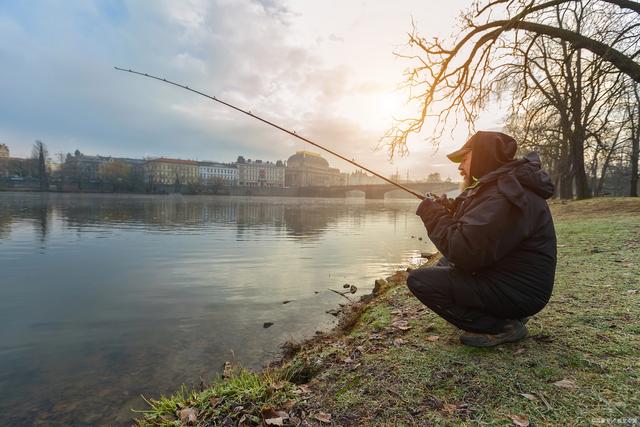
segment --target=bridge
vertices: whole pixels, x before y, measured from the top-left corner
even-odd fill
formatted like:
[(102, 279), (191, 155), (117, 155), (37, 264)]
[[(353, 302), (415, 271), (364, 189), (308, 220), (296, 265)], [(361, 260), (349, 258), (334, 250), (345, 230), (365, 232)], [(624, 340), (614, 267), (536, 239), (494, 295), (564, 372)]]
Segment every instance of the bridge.
[[(380, 185), (366, 185), (344, 186), (320, 187), (299, 187), (296, 195), (306, 197), (345, 197), (348, 192), (356, 190), (364, 192), (366, 199), (384, 199), (385, 197), (396, 198), (414, 198), (416, 197), (390, 184), (384, 184)], [(418, 182), (416, 183), (402, 183), (403, 186), (422, 194), (429, 192), (440, 194), (458, 189), (458, 184), (451, 182), (430, 183), (424, 182)]]

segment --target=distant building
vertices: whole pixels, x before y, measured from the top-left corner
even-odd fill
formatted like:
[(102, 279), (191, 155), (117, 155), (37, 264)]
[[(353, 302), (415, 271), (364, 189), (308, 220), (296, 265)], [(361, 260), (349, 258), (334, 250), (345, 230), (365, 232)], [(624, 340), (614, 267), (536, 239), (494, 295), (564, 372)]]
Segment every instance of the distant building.
[(240, 155), (237, 162), (238, 178), (238, 185), (249, 187), (277, 187), (281, 188), (285, 186), (285, 167), (282, 161), (279, 160), (274, 163), (267, 161), (257, 160), (253, 161), (250, 159), (246, 160)]
[(304, 151), (298, 151), (287, 160), (285, 179), (286, 187), (328, 186), (336, 186), (345, 185), (345, 181), (344, 177), (337, 168), (331, 168), (326, 160), (320, 155), (312, 152)]
[(114, 162), (119, 162), (124, 163), (131, 167), (132, 172), (136, 174), (142, 174), (145, 161), (141, 159), (123, 158), (118, 158), (109, 156), (91, 155), (86, 155), (76, 150), (73, 156), (68, 157), (66, 162), (70, 162), (78, 177), (84, 181), (95, 182), (102, 180), (105, 176), (105, 172), (110, 164)]
[(5, 144), (0, 144), (0, 158), (9, 158), (10, 156), (10, 152), (8, 146)]
[(386, 182), (379, 178), (375, 176), (369, 175), (361, 170), (348, 174), (347, 181), (347, 185), (351, 186), (360, 185), (374, 185), (385, 184)]
[(238, 185), (238, 167), (234, 164), (226, 164), (211, 162), (198, 162), (198, 170), (199, 178), (205, 183), (209, 183), (220, 180), (229, 186), (234, 186)]
[(197, 183), (199, 179), (198, 170), (198, 165), (197, 161), (163, 158), (147, 160), (144, 165), (144, 174), (148, 183), (157, 184), (170, 185), (178, 183), (181, 184), (193, 184)]

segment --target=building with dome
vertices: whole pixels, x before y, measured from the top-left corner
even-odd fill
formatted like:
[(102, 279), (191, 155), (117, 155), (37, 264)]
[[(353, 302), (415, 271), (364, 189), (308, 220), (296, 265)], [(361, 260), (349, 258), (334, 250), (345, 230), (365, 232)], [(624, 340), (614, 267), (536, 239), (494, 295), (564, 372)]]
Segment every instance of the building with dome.
[(285, 172), (285, 185), (288, 187), (329, 186), (336, 186), (345, 185), (344, 175), (340, 173), (339, 169), (330, 167), (328, 162), (320, 155), (316, 153), (305, 151), (298, 151), (288, 159)]

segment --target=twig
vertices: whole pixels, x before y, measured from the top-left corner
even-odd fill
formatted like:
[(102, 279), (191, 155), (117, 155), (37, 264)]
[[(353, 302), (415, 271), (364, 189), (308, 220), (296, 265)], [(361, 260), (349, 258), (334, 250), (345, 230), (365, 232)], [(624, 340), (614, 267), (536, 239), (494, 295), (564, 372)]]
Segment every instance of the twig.
[(330, 288), (327, 288), (331, 291), (340, 295), (345, 298), (351, 302), (353, 301), (350, 298), (344, 294), (349, 293), (349, 291), (347, 291), (344, 293), (340, 292)]

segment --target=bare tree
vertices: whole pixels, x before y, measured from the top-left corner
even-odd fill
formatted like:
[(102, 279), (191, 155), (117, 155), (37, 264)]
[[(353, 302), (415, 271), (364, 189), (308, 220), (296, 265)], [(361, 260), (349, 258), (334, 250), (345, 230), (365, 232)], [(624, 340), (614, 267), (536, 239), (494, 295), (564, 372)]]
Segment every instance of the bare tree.
[[(414, 27), (409, 36), (409, 47), (417, 48), (418, 53), (400, 55), (418, 62), (407, 71), (405, 84), (411, 91), (410, 99), (420, 103), (418, 116), (398, 121), (383, 139), (391, 153), (405, 154), (408, 135), (421, 131), (425, 123), (433, 121), (434, 141), (436, 145), (448, 124), (455, 123), (461, 115), (473, 132), (473, 124), (492, 96), (506, 95), (517, 108), (527, 105), (531, 114), (552, 116), (560, 131), (552, 139), (559, 141), (557, 166), (560, 170), (561, 192), (575, 184), (577, 198), (591, 196), (585, 165), (585, 157), (593, 121), (606, 103), (603, 99), (619, 96), (619, 83), (625, 75), (636, 81), (640, 78), (640, 65), (635, 62), (640, 38), (639, 8), (637, 3), (615, 0), (573, 1), (569, 0), (539, 1), (515, 0), (495, 0), (476, 4), (462, 16), (460, 33), (450, 41), (427, 40), (419, 35)], [(496, 15), (505, 19), (494, 19)]]

